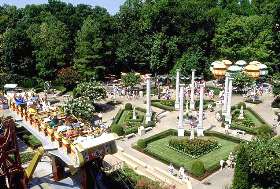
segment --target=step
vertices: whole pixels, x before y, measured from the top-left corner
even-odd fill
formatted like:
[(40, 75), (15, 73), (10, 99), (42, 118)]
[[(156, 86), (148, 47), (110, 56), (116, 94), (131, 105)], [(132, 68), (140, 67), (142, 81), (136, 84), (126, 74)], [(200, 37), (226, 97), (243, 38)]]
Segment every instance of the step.
[(138, 165), (131, 160), (124, 156), (120, 153), (115, 153), (117, 154), (112, 155), (119, 159), (123, 161), (130, 167), (135, 170), (138, 170), (136, 169), (140, 166)]

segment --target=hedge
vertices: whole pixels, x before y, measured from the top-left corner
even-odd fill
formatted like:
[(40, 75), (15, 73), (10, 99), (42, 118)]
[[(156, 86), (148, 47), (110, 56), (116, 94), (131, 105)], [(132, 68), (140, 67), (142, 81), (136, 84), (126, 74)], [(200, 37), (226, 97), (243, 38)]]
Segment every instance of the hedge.
[(173, 107), (168, 106), (164, 105), (159, 102), (153, 102), (152, 100), (152, 104), (151, 102), (152, 106), (154, 106), (161, 109), (168, 111), (175, 111), (175, 108)]
[[(177, 130), (173, 129), (169, 129), (167, 130), (152, 136), (148, 137), (147, 138), (138, 140), (137, 143), (133, 148), (146, 154), (162, 162), (169, 165), (170, 161), (158, 156), (158, 155), (151, 152), (146, 149), (147, 145), (150, 143), (155, 141), (166, 137), (171, 135), (173, 136), (177, 136)], [(214, 136), (231, 141), (236, 143), (240, 143), (244, 140), (231, 136), (217, 132), (213, 131), (205, 131), (204, 134), (206, 136)], [(196, 175), (193, 174), (195, 173), (189, 173), (193, 176), (200, 180), (204, 179), (205, 177), (214, 172), (220, 168), (220, 166), (219, 162), (216, 164), (215, 164), (207, 169), (204, 175), (200, 176)], [(178, 169), (179, 168), (183, 166), (179, 163), (173, 163), (173, 166)], [(190, 135), (190, 133), (189, 131), (185, 131), (185, 135)], [(139, 140), (139, 144), (138, 142)]]
[(114, 118), (112, 124), (116, 124), (120, 121), (119, 120), (121, 117), (124, 111), (124, 109), (121, 109), (121, 111), (120, 109)]
[(204, 168), (204, 164), (201, 160), (197, 160), (193, 162), (191, 168), (190, 172), (195, 175), (199, 176), (199, 177), (203, 176), (206, 171), (205, 166)]
[(112, 132), (117, 134), (117, 135), (121, 136), (125, 134), (125, 132), (122, 126), (116, 124), (112, 124), (114, 125), (111, 125), (111, 130)]
[(125, 110), (132, 110), (132, 104), (130, 103), (126, 103), (125, 106)]

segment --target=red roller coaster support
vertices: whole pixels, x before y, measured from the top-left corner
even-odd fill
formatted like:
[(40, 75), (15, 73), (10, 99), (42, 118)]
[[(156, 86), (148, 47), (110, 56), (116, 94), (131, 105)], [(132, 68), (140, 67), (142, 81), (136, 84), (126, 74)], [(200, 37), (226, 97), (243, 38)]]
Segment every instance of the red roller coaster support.
[(5, 118), (2, 122), (2, 133), (0, 133), (0, 188), (7, 189), (5, 188), (12, 189), (27, 189), (25, 179), (25, 174), (24, 170), (21, 166), (19, 151), (16, 138), (15, 129), (15, 124), (12, 118), (8, 117), (9, 118)]

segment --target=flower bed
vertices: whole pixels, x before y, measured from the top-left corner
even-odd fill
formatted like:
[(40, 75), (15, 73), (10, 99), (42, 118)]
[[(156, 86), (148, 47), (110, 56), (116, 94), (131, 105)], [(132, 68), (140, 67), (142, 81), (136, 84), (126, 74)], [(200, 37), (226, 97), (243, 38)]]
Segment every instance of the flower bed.
[(200, 139), (202, 138), (196, 138), (192, 140), (191, 140), (187, 138), (182, 139), (174, 138), (172, 139), (170, 139), (169, 142), (168, 147), (169, 147), (180, 152), (185, 154), (193, 158), (197, 158), (214, 150), (221, 147), (216, 140), (215, 140), (211, 138), (206, 138)]
[(145, 116), (146, 110), (142, 108), (136, 107), (135, 109), (137, 114), (136, 119), (133, 119), (133, 112), (132, 108), (121, 109), (116, 115), (111, 125), (111, 130), (119, 135), (127, 135), (132, 133), (136, 133), (138, 131), (138, 127), (139, 127), (143, 125), (145, 127), (155, 126), (155, 113), (152, 114), (152, 121), (147, 124), (145, 122)]

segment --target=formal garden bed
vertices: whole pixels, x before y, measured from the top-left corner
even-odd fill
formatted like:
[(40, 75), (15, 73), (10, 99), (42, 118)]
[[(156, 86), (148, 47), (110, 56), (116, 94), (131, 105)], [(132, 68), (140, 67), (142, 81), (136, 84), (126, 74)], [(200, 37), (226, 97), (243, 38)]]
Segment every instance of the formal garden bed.
[[(201, 180), (214, 172), (220, 168), (219, 161), (222, 159), (227, 160), (229, 153), (235, 151), (235, 149), (241, 141), (240, 139), (223, 134), (215, 132), (209, 131), (204, 132), (205, 136), (195, 140), (193, 145), (186, 145), (190, 147), (193, 153), (197, 155), (197, 157), (192, 157), (188, 154), (186, 154), (186, 149), (183, 153), (183, 146), (185, 145), (180, 145), (180, 142), (178, 142), (174, 145), (178, 147), (170, 147), (170, 141), (175, 140), (184, 140), (186, 144), (190, 142), (188, 140), (190, 133), (185, 131), (185, 138), (177, 138), (177, 131), (173, 129), (170, 129), (160, 133), (152, 136), (145, 139), (140, 139), (134, 147), (136, 149), (167, 164), (172, 163), (175, 168), (184, 167), (187, 172), (194, 177)], [(197, 145), (201, 143), (207, 143), (202, 145)], [(207, 153), (203, 152), (207, 150)]]
[[(168, 111), (175, 111), (175, 107), (174, 109), (175, 104), (175, 100), (152, 100), (151, 105), (152, 103), (152, 106)], [(215, 107), (216, 105), (214, 101), (215, 100), (204, 100), (204, 109), (207, 109), (209, 104), (212, 104), (212, 107)], [(198, 109), (199, 107), (199, 100), (196, 100), (195, 103), (195, 108)], [(186, 105), (185, 103), (184, 106)]]
[[(245, 103), (239, 103), (238, 105), (234, 106), (232, 106), (232, 123), (231, 127), (232, 129), (236, 129), (244, 131), (250, 134), (256, 135), (264, 129), (269, 130), (270, 126), (261, 118), (261, 116), (249, 107), (248, 106), (247, 108)], [(244, 118), (243, 119), (239, 119), (240, 111), (241, 106), (243, 106), (244, 116)], [(223, 124), (222, 124), (223, 126), (225, 125)], [(273, 130), (269, 131), (272, 132), (272, 131)]]
[(17, 137), (19, 137), (25, 144), (33, 149), (35, 149), (42, 145), (40, 141), (27, 130), (22, 126), (18, 125), (16, 127), (16, 131)]
[(131, 104), (129, 103), (128, 102), (125, 106), (125, 108), (120, 110), (119, 111), (115, 117), (111, 125), (111, 129), (112, 131), (120, 136), (123, 135), (127, 135), (132, 133), (136, 133), (138, 131), (138, 127), (142, 126), (147, 127), (154, 127), (155, 125), (155, 113), (152, 113), (152, 121), (150, 121), (147, 125), (145, 122), (145, 118), (146, 110), (142, 108), (138, 107), (135, 107), (136, 117), (136, 119), (133, 119), (133, 108)]

